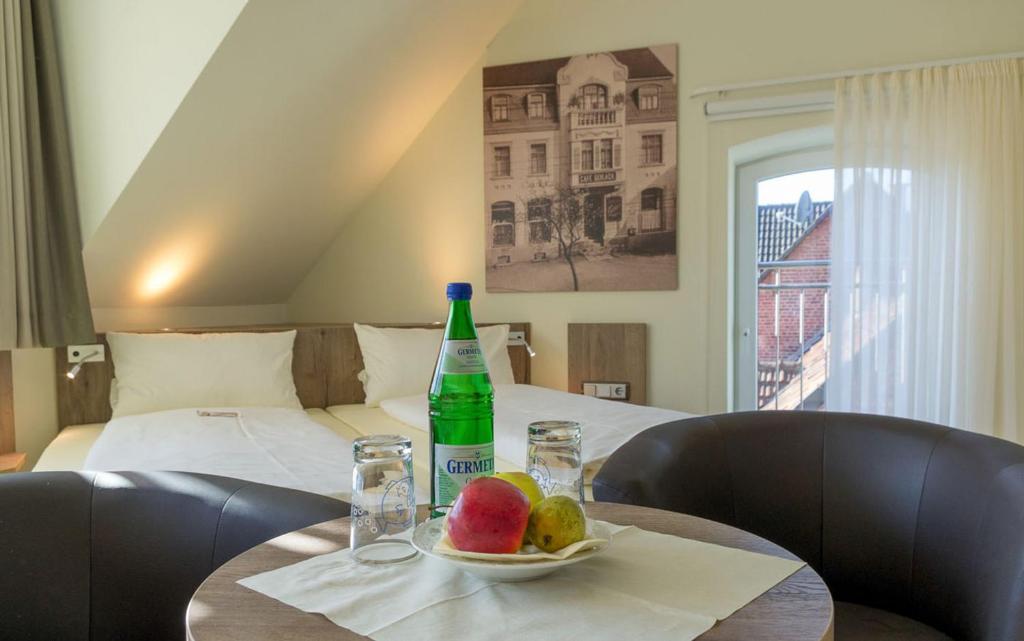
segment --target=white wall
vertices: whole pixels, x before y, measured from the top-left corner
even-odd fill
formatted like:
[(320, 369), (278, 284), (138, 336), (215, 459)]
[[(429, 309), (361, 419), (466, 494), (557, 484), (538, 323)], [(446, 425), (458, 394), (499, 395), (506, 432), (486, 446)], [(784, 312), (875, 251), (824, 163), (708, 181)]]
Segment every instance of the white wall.
[(168, 328), (211, 327), (241, 325), (275, 324), (287, 321), (287, 306), (283, 304), (271, 305), (202, 307), (137, 307), (115, 308), (93, 308), (94, 323), (97, 332), (143, 330)]
[(17, 349), (12, 351), (15, 436), (15, 450), (27, 453), (26, 469), (31, 469), (41, 452), (57, 433), (57, 415), (54, 354), (52, 349)]
[(248, 0), (57, 0), (53, 7), (78, 194), (83, 238), (89, 240)]
[[(478, 285), (473, 307), (478, 321), (531, 321), (534, 329), (534, 382), (563, 389), (566, 383), (566, 324), (570, 322), (641, 321), (649, 323), (650, 399), (653, 404), (699, 412), (725, 410), (727, 395), (727, 351), (730, 245), (728, 149), (735, 144), (785, 131), (829, 123), (829, 113), (708, 124), (702, 113), (702, 101), (687, 98), (693, 89), (702, 85), (1024, 49), (1024, 4), (1016, 0), (965, 1), (961, 0), (866, 0), (855, 4), (806, 0), (704, 2), (593, 0), (529, 0), (491, 44), (483, 61), (470, 71), (434, 119), (359, 212), (352, 217), (291, 298), (290, 313), (293, 320), (423, 321), (442, 318), (445, 304), (442, 285), (449, 280), (469, 280)], [(481, 66), (665, 43), (679, 43), (679, 290), (666, 292), (493, 294), (483, 293), (484, 265), (483, 159)]]

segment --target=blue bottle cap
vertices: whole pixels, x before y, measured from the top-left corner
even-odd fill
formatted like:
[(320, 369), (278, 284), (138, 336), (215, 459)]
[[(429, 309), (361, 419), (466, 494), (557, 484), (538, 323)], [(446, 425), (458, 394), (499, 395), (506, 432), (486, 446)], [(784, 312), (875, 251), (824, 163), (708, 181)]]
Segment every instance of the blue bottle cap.
[(472, 296), (472, 287), (470, 283), (453, 282), (447, 285), (447, 300), (471, 300)]

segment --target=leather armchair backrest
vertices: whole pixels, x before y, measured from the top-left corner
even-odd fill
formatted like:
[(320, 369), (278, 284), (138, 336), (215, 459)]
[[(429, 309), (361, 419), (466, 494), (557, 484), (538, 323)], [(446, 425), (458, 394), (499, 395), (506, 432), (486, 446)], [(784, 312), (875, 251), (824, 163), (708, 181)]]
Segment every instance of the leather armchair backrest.
[(326, 497), (215, 476), (168, 472), (144, 473), (94, 473), (52, 472), (0, 476), (0, 583), (5, 638), (99, 641), (119, 639), (184, 639), (184, 611), (193, 592), (216, 567), (246, 549), (282, 533), (348, 514), (348, 504)]
[(958, 639), (970, 641), (1020, 641), (1024, 631), (1024, 449), (1010, 442), (916, 421), (857, 414), (794, 412), (763, 412), (701, 417), (655, 427), (635, 437), (611, 457), (594, 480), (595, 498), (685, 512), (735, 525), (778, 543), (807, 561), (824, 577), (836, 599), (878, 607), (919, 619)]

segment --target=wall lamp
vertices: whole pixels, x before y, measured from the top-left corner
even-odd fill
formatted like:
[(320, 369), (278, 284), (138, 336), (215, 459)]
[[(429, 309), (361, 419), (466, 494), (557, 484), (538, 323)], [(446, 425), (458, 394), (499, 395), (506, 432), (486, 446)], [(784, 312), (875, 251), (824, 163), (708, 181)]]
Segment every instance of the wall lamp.
[(530, 358), (536, 357), (536, 353), (526, 340), (526, 336), (524, 331), (510, 331), (508, 337), (508, 346), (517, 346), (521, 345), (524, 346)]
[(100, 354), (99, 350), (94, 350), (82, 356), (79, 362), (75, 363), (71, 369), (66, 372), (66, 377), (71, 380), (75, 380), (83, 365), (88, 361), (99, 356)]

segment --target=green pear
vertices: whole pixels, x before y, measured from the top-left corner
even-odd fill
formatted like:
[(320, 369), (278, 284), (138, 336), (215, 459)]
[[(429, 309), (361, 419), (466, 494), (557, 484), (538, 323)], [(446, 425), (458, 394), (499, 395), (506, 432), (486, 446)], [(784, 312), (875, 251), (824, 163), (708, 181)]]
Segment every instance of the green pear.
[(544, 499), (535, 505), (531, 511), (526, 533), (527, 539), (535, 546), (543, 551), (551, 553), (584, 539), (586, 535), (586, 524), (584, 512), (577, 501), (569, 497), (556, 495)]

